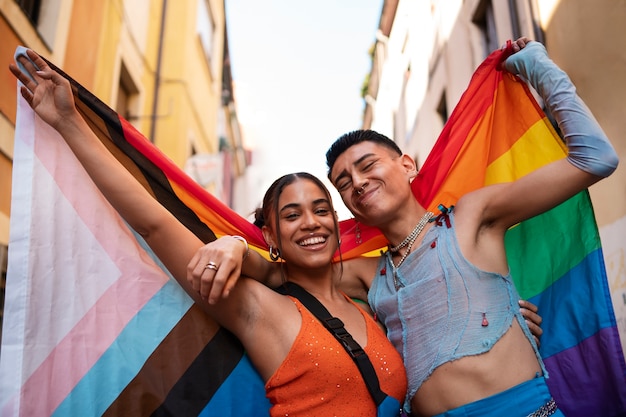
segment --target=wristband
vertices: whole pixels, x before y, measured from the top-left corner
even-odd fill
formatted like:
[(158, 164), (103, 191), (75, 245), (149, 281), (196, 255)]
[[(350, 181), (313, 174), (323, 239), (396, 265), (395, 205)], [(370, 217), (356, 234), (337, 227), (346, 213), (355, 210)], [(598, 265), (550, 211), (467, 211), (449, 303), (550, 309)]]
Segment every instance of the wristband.
[(249, 246), (247, 241), (244, 237), (236, 235), (231, 236), (231, 237), (238, 240), (244, 244), (246, 248), (246, 252), (243, 258), (243, 260), (247, 259), (248, 255), (249, 257), (250, 251)]

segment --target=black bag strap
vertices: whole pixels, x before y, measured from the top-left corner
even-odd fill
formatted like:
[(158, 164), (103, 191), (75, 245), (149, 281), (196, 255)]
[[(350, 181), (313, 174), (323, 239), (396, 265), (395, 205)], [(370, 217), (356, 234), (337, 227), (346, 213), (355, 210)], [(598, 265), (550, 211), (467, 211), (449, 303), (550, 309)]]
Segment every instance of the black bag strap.
[(374, 401), (376, 406), (380, 405), (387, 396), (380, 388), (379, 381), (373, 366), (367, 354), (345, 329), (344, 324), (339, 318), (333, 317), (321, 302), (299, 285), (292, 282), (285, 282), (282, 286), (276, 289), (277, 292), (286, 295), (290, 295), (296, 298), (330, 331), (346, 350), (357, 366)]

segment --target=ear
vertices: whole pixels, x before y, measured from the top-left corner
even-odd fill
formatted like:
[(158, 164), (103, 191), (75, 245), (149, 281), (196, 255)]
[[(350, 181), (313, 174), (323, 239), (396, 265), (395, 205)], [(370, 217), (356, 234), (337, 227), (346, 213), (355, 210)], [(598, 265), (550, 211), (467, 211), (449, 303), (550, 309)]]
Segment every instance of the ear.
[(277, 246), (274, 239), (273, 232), (268, 227), (264, 225), (261, 229), (264, 239), (268, 245), (268, 246), (272, 246), (276, 247)]
[(410, 173), (416, 173), (417, 171), (417, 166), (413, 158), (411, 157), (407, 154), (403, 154), (401, 157), (401, 163), (404, 168)]
[(403, 154), (400, 161), (408, 176), (408, 182), (411, 183), (416, 177), (418, 173), (416, 164), (413, 158), (406, 154)]

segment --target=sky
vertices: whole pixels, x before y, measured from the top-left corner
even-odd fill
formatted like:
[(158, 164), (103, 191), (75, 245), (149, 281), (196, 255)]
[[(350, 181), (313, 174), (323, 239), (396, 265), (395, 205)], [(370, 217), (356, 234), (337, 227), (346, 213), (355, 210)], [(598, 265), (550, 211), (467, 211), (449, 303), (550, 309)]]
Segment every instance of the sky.
[[(371, 69), (369, 51), (374, 42), (384, 0), (320, 0), (310, 1), (288, 0), (225, 0), (228, 36), (238, 118), (242, 126), (245, 146), (253, 150), (253, 164), (248, 170), (249, 201), (239, 211), (251, 212), (260, 205), (264, 192), (278, 176), (292, 172), (306, 171), (326, 180), (325, 151), (342, 133), (361, 128), (364, 102), (360, 94), (363, 82)], [(329, 182), (340, 221), (351, 216)]]

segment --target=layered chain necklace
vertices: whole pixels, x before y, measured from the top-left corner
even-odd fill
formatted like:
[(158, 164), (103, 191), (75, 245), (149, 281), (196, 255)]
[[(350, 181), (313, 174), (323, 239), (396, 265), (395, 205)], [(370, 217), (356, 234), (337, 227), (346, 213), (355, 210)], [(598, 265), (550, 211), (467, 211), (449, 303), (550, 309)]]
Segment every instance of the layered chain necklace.
[(407, 248), (397, 264), (394, 264), (392, 257), (391, 262), (393, 270), (393, 278), (396, 291), (400, 288), (400, 284), (398, 280), (397, 271), (400, 266), (405, 260), (411, 251), (413, 245), (423, 230), (426, 225), (433, 216), (432, 212), (427, 211), (422, 217), (410, 234), (398, 245), (393, 247), (389, 247), (389, 251), (393, 254), (398, 252), (401, 248)]

